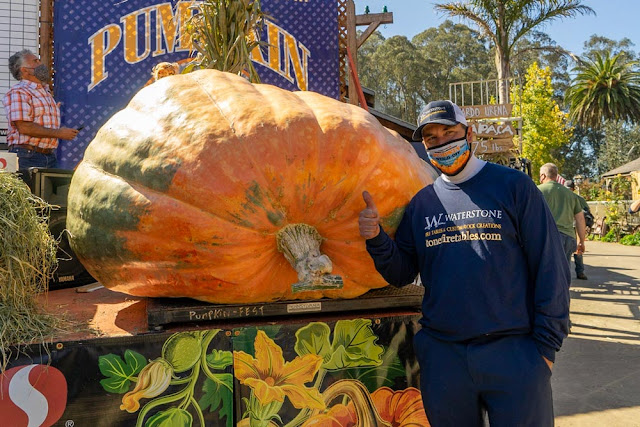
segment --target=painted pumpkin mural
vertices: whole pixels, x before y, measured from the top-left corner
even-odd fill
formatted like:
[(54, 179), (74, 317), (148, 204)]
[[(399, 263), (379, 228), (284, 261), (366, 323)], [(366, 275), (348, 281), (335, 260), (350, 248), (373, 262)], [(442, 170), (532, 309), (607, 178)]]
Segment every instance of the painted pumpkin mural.
[(120, 411), (128, 414), (120, 422), (141, 426), (169, 425), (179, 427), (215, 425), (257, 427), (428, 427), (429, 423), (423, 408), (420, 391), (413, 387), (396, 390), (387, 385), (401, 384), (406, 377), (406, 365), (396, 357), (402, 335), (397, 335), (390, 346), (381, 345), (371, 319), (342, 319), (331, 325), (324, 322), (312, 322), (299, 328), (275, 324), (259, 328), (242, 328), (232, 332), (233, 352), (216, 347), (215, 337), (222, 335), (219, 329), (174, 333), (165, 341), (159, 354), (143, 354), (127, 348), (122, 355), (112, 353), (99, 356), (99, 370), (104, 377), (99, 383), (107, 393), (118, 396)]
[(167, 77), (141, 90), (125, 109), (114, 115), (95, 135), (74, 175), (69, 192), (67, 224), (73, 249), (89, 272), (107, 288), (137, 296), (186, 297), (217, 303), (246, 303), (296, 299), (353, 298), (386, 284), (376, 271), (358, 231), (357, 216), (364, 207), (361, 194), (364, 189), (374, 195), (385, 229), (393, 234), (411, 197), (431, 181), (421, 160), (402, 138), (380, 125), (374, 117), (362, 109), (312, 92), (291, 92), (268, 85), (252, 84), (238, 76), (211, 70), (201, 70), (188, 74)]

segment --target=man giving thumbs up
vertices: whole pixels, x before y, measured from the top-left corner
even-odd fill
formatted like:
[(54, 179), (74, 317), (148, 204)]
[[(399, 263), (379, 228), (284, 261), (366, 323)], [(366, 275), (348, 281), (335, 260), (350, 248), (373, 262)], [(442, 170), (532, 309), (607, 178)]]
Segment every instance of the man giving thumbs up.
[(380, 233), (380, 220), (376, 206), (371, 195), (366, 191), (363, 192), (363, 197), (366, 207), (360, 214), (359, 219), (359, 229), (361, 236), (367, 239), (372, 239)]
[(414, 346), (421, 371), (421, 389), (425, 410), (432, 426), (481, 426), (483, 411), (487, 411), (491, 426), (552, 426), (554, 422), (550, 381), (552, 362), (568, 332), (569, 272), (557, 229), (542, 195), (530, 178), (522, 172), (482, 161), (471, 153), (472, 131), (459, 107), (450, 101), (436, 101), (428, 104), (421, 113), (414, 139), (423, 141), (431, 162), (443, 174), (415, 195), (407, 207), (394, 239), (390, 238), (381, 226), (374, 199), (385, 195), (363, 192), (364, 207), (359, 216), (359, 229), (378, 272), (393, 286), (411, 284), (419, 273), (425, 288), (422, 310), (421, 329), (415, 336)]

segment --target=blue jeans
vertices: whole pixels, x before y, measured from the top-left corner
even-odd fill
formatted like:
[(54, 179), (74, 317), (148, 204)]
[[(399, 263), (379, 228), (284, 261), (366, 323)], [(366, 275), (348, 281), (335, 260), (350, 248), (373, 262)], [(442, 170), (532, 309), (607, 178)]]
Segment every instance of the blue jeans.
[(19, 170), (26, 170), (31, 167), (50, 168), (57, 168), (57, 159), (55, 151), (50, 154), (45, 154), (32, 151), (19, 147), (12, 147), (9, 148), (9, 152), (16, 153), (18, 158), (19, 166)]
[(563, 233), (559, 233), (560, 235), (562, 244), (566, 257), (569, 269), (571, 265), (571, 256), (576, 252), (577, 248), (577, 240), (573, 237), (571, 237)]
[(18, 147), (11, 146), (8, 151), (12, 153), (16, 153), (18, 158), (18, 171), (21, 178), (29, 187), (33, 189), (31, 178), (27, 170), (32, 167), (45, 168), (57, 168), (57, 159), (55, 150), (50, 154), (44, 154)]
[(577, 253), (573, 255), (575, 263), (575, 271), (577, 275), (584, 273), (585, 267), (584, 269), (583, 255), (581, 254), (577, 254)]

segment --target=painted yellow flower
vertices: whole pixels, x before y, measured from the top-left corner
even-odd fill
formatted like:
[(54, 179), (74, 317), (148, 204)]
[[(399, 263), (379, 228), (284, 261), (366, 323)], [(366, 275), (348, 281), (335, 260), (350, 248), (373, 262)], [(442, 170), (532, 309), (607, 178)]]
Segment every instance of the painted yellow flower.
[(137, 383), (133, 391), (127, 393), (123, 396), (121, 410), (125, 410), (130, 413), (136, 412), (140, 406), (139, 400), (143, 398), (153, 398), (163, 393), (168, 387), (172, 377), (173, 371), (170, 364), (162, 358), (158, 358), (145, 366), (139, 374)]
[(236, 378), (242, 383), (252, 388), (254, 394), (263, 406), (274, 401), (283, 402), (286, 395), (294, 406), (299, 409), (305, 408), (324, 409), (326, 405), (321, 395), (317, 389), (307, 387), (303, 385), (313, 380), (323, 361), (321, 356), (311, 354), (296, 358), (290, 362), (285, 362), (283, 356), (282, 349), (262, 331), (258, 331), (255, 341), (255, 348), (256, 358), (242, 351), (234, 351), (234, 369)]

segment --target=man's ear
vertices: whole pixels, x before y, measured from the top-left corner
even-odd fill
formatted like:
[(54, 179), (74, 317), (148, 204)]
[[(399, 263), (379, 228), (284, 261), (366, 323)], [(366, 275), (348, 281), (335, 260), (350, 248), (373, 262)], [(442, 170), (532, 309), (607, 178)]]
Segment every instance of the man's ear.
[(468, 143), (471, 144), (473, 140), (473, 129), (470, 123), (467, 128), (466, 137)]

